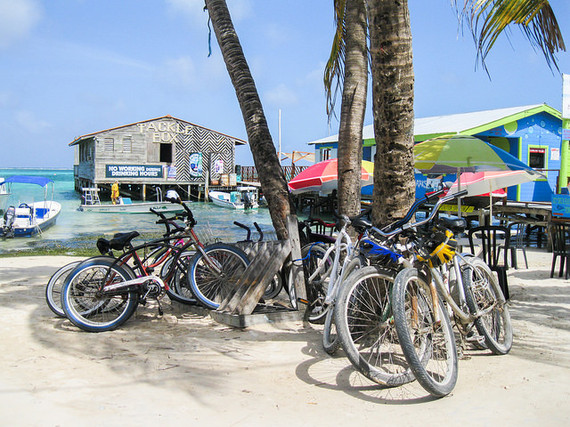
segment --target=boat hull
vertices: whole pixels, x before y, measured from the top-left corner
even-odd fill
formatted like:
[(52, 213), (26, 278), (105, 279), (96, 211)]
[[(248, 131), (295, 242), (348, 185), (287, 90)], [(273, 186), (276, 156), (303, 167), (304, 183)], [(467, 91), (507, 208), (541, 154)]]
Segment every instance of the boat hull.
[(27, 217), (24, 215), (18, 215), (12, 227), (13, 237), (31, 237), (44, 231), (50, 227), (56, 224), (57, 218), (61, 210), (61, 204), (51, 201), (53, 202), (37, 202), (27, 205), (33, 210), (34, 214)]
[[(209, 191), (209, 197), (212, 203), (218, 206), (230, 209), (242, 210), (246, 209), (244, 203), (240, 201), (232, 202), (230, 194), (225, 192), (217, 191)], [(249, 209), (258, 209), (258, 204), (254, 202), (253, 206), (246, 208)]]
[(162, 213), (170, 212), (174, 213), (179, 212), (183, 212), (184, 208), (180, 205), (167, 202), (140, 202), (142, 203), (122, 204), (116, 204), (118, 205), (108, 204), (81, 205), (79, 209), (81, 211), (87, 212), (108, 213), (117, 213), (140, 214), (149, 214), (151, 208)]

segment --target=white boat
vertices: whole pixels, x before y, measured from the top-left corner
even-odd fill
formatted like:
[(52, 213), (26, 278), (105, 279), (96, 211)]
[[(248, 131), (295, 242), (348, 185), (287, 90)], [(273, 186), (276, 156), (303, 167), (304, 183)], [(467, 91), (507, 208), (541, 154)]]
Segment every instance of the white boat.
[[(52, 198), (53, 200), (53, 180), (44, 177), (32, 176), (13, 176), (6, 179), (2, 184), (11, 186), (13, 183), (34, 184), (44, 187), (44, 201), (25, 203), (20, 203), (18, 207), (12, 206), (7, 207), (0, 224), (0, 235), (7, 237), (28, 237), (40, 234), (48, 228), (56, 223), (57, 218), (61, 210), (61, 204), (52, 200), (47, 199), (47, 187), (51, 182), (52, 188)], [(10, 193), (10, 187), (6, 192)]]
[(118, 204), (106, 203), (101, 203), (98, 195), (100, 188), (83, 188), (83, 203), (79, 208), (80, 211), (88, 212), (111, 213), (149, 214), (151, 208), (156, 211), (164, 213), (169, 212), (181, 212), (185, 210), (181, 205), (171, 203), (167, 201), (162, 201), (159, 192), (157, 197), (159, 200), (152, 202), (134, 202), (129, 198), (120, 196)]
[(210, 199), (215, 205), (231, 209), (256, 209), (259, 207), (258, 202), (258, 197), (257, 188), (253, 187), (237, 187), (236, 191), (227, 192), (221, 191), (209, 191), (208, 195)]

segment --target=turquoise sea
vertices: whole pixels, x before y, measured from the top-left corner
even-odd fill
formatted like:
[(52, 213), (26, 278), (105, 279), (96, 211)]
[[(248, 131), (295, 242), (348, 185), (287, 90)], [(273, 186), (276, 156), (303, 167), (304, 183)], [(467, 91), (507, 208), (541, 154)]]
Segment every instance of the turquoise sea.
[[(13, 175), (31, 175), (48, 177), (54, 181), (54, 200), (62, 204), (62, 210), (55, 225), (47, 230), (40, 236), (24, 238), (0, 239), (0, 255), (40, 247), (94, 247), (97, 238), (102, 237), (110, 238), (114, 233), (131, 231), (135, 230), (146, 236), (159, 235), (165, 227), (155, 223), (157, 217), (152, 214), (125, 214), (91, 213), (77, 211), (80, 204), (80, 194), (74, 191), (73, 171), (64, 169), (0, 169), (0, 177), (6, 178)], [(197, 221), (195, 229), (199, 236), (213, 236), (217, 241), (232, 242), (245, 239), (246, 232), (234, 225), (232, 221), (238, 221), (254, 229), (253, 222), (257, 222), (268, 237), (274, 234), (268, 209), (262, 208), (250, 212), (236, 211), (217, 207), (210, 203), (193, 202), (189, 204)], [(10, 204), (16, 206), (20, 203), (38, 201), (45, 199), (42, 187), (30, 184), (14, 184), (12, 188)], [(253, 238), (257, 238), (257, 233), (253, 233)]]

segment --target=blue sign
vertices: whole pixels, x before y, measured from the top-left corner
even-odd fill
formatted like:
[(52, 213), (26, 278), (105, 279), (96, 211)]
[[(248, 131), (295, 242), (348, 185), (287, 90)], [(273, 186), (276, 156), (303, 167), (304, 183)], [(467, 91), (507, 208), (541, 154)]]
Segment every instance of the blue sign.
[(570, 218), (570, 195), (552, 194), (552, 216), (557, 217)]
[(106, 169), (105, 174), (106, 178), (163, 178), (163, 169), (161, 165), (154, 166), (142, 165), (106, 165)]

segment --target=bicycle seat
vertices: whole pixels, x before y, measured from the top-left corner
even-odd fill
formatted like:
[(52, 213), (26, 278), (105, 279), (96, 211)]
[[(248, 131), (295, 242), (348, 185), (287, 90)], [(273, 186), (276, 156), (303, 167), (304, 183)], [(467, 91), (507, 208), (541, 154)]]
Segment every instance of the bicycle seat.
[(445, 227), (449, 229), (455, 234), (463, 232), (467, 227), (467, 221), (463, 218), (452, 218), (442, 217), (437, 220), (441, 224)]
[(139, 234), (136, 230), (128, 233), (116, 233), (110, 241), (104, 238), (99, 238), (96, 244), (99, 251), (103, 254), (107, 253), (112, 249), (118, 250), (122, 250), (130, 243), (132, 239), (136, 238)]
[(367, 229), (372, 227), (372, 223), (366, 219), (361, 217), (358, 217), (353, 219), (351, 224), (359, 233), (362, 232)]

